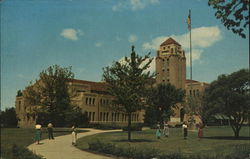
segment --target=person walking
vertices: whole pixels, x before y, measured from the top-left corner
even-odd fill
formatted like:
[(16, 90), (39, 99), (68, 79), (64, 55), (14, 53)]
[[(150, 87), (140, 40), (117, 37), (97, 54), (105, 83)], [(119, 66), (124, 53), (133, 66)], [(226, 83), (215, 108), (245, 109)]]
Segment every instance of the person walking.
[(199, 141), (203, 136), (203, 124), (201, 123), (199, 123), (198, 128), (198, 135)]
[(76, 145), (77, 133), (76, 127), (74, 126), (72, 126), (72, 145)]
[(40, 144), (41, 137), (42, 135), (42, 130), (41, 132), (42, 126), (40, 124), (36, 124), (35, 127), (36, 130), (35, 135), (35, 140), (37, 144)]
[(50, 139), (54, 140), (53, 131), (53, 126), (51, 122), (49, 122), (49, 124), (47, 126), (48, 133), (49, 141)]
[(184, 139), (187, 139), (187, 135), (188, 131), (187, 130), (188, 126), (186, 122), (184, 122), (182, 126), (183, 127)]
[(169, 135), (169, 126), (166, 121), (165, 123), (164, 121), (164, 126), (163, 133), (165, 137), (168, 137)]
[(160, 124), (158, 122), (157, 126), (156, 135), (157, 139), (160, 139), (161, 135), (161, 133)]

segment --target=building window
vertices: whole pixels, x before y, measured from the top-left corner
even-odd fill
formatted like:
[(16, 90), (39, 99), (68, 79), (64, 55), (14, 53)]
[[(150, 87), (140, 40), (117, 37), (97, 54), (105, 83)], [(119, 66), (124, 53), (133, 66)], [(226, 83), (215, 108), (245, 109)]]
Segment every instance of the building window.
[(102, 121), (102, 112), (100, 112), (100, 121)]
[(114, 121), (114, 113), (112, 112), (111, 120)]
[(116, 113), (114, 113), (114, 116), (113, 121), (116, 121)]
[(105, 121), (106, 115), (105, 111), (103, 114), (103, 121)]
[(108, 119), (109, 116), (109, 113), (107, 111), (106, 116), (106, 121), (109, 121), (109, 117)]
[(119, 113), (117, 113), (117, 121), (119, 121)]
[(189, 95), (192, 96), (192, 90), (189, 90)]
[(165, 50), (165, 47), (163, 47), (163, 50)]
[(95, 98), (94, 97), (92, 103), (94, 106), (95, 102)]
[(197, 91), (193, 90), (193, 94), (195, 97), (196, 93), (195, 92)]
[(95, 119), (95, 112), (93, 112), (92, 119), (93, 122)]
[(87, 104), (91, 105), (91, 103), (92, 99), (90, 97), (89, 99), (89, 103)]
[(89, 113), (89, 118), (91, 121), (91, 117), (92, 113), (90, 111)]
[(87, 106), (88, 102), (88, 98), (86, 98), (86, 102), (85, 102)]
[(122, 121), (124, 121), (124, 114), (122, 112)]
[(173, 53), (173, 48), (171, 48), (171, 53)]

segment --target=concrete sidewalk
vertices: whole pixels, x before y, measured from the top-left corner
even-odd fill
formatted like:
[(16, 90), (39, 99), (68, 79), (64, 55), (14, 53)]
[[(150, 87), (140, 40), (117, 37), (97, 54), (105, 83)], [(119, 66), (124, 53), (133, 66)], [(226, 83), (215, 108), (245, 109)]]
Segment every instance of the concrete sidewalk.
[[(41, 141), (41, 144), (37, 145), (38, 144), (34, 143), (28, 146), (28, 149), (35, 153), (44, 157), (44, 159), (112, 159), (112, 157), (109, 157), (96, 154), (80, 150), (73, 146), (72, 146), (71, 142), (72, 142), (71, 134), (57, 137), (55, 137), (55, 140), (50, 140), (46, 139)], [(82, 137), (99, 133), (109, 132), (122, 131), (120, 130), (106, 130), (88, 129), (84, 129), (82, 130), (87, 130), (90, 132), (79, 133), (77, 134), (77, 138), (81, 138)]]

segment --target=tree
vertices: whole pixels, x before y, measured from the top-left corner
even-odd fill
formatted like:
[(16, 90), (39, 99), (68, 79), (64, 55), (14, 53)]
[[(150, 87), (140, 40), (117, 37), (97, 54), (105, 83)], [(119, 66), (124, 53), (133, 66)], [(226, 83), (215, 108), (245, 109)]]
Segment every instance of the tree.
[[(171, 115), (175, 115), (174, 114), (173, 108), (178, 108), (177, 103), (179, 103), (183, 102), (183, 99), (185, 95), (184, 90), (175, 88), (175, 86), (174, 86), (169, 83), (167, 84), (159, 84), (155, 87), (151, 88), (149, 98), (148, 96), (149, 108), (147, 108), (145, 118), (146, 122), (148, 121), (152, 123), (153, 122), (158, 122), (162, 123), (168, 119), (169, 119)], [(153, 121), (148, 118), (150, 118), (157, 121)]]
[(208, 5), (214, 7), (212, 8), (216, 9), (215, 16), (217, 19), (221, 19), (221, 21), (228, 30), (232, 30), (234, 32), (233, 33), (237, 34), (243, 38), (246, 38), (246, 36), (244, 32), (249, 24), (249, 0), (209, 0), (208, 3)]
[(250, 102), (249, 89), (249, 70), (247, 69), (243, 69), (228, 75), (220, 75), (217, 80), (213, 81), (207, 89), (206, 88), (204, 99), (205, 104), (203, 109), (207, 110), (206, 111), (206, 116), (210, 116), (216, 114), (220, 114), (224, 115), (229, 118), (229, 121), (232, 128), (234, 132), (235, 138), (239, 137), (239, 133), (242, 126), (245, 121), (246, 121), (249, 114), (249, 106)]
[(21, 90), (18, 90), (17, 93), (16, 97), (19, 97), (23, 95)]
[(203, 109), (203, 94), (198, 94), (200, 95), (192, 96), (188, 96), (186, 99), (185, 113), (188, 114), (191, 125), (193, 126), (195, 118), (195, 115), (196, 117), (197, 115), (204, 124), (203, 120), (204, 121), (203, 111), (202, 107)]
[(30, 102), (31, 105), (35, 105), (39, 106), (35, 110), (38, 116), (37, 121), (45, 123), (51, 121), (57, 126), (64, 126), (68, 122), (65, 117), (67, 112), (73, 112), (77, 113), (71, 105), (71, 97), (72, 97), (69, 93), (68, 82), (73, 79), (74, 75), (70, 67), (63, 68), (57, 65), (54, 65), (49, 67), (43, 71), (39, 75), (39, 80), (34, 84), (29, 85), (26, 89), (25, 94), (26, 99)]
[(131, 141), (131, 114), (143, 108), (144, 103), (142, 98), (145, 98), (146, 86), (148, 84), (153, 80), (150, 79), (154, 76), (148, 71), (147, 73), (146, 71), (153, 59), (149, 58), (149, 54), (143, 57), (136, 54), (134, 50), (134, 46), (132, 46), (131, 58), (125, 57), (125, 63), (117, 62), (113, 63), (113, 65), (109, 67), (105, 67), (103, 70), (103, 77), (104, 81), (108, 83), (109, 86), (108, 91), (114, 98), (113, 103), (115, 107), (114, 108), (119, 111), (125, 112), (128, 116), (128, 140)]
[(2, 126), (5, 127), (17, 127), (18, 119), (16, 115), (16, 112), (14, 107), (10, 108), (6, 108), (5, 111), (1, 111), (0, 115), (1, 121), (1, 128)]

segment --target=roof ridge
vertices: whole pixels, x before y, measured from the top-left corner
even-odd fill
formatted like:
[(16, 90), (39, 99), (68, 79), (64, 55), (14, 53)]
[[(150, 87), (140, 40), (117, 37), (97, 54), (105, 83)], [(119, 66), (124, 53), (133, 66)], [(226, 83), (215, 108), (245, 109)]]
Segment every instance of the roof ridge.
[(168, 39), (163, 42), (160, 46), (171, 44), (175, 44), (179, 46), (182, 46), (171, 37), (168, 38)]

